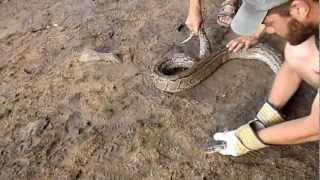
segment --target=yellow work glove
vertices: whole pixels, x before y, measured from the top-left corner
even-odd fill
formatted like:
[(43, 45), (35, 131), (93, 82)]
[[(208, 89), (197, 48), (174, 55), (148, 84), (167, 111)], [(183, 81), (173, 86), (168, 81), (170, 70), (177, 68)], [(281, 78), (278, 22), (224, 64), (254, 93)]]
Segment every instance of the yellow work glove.
[(207, 153), (217, 152), (224, 155), (240, 156), (250, 151), (260, 149), (268, 146), (262, 142), (259, 138), (256, 133), (258, 130), (272, 126), (279, 123), (284, 122), (284, 120), (279, 112), (275, 109), (271, 103), (266, 102), (262, 107), (257, 114), (255, 119), (242, 126), (235, 130), (221, 133), (221, 132), (214, 134), (214, 140), (220, 143), (219, 147), (209, 147)]
[(241, 126), (235, 130), (227, 132), (219, 133), (215, 133), (214, 136), (214, 140), (219, 141), (224, 141), (225, 143), (225, 147), (216, 151), (217, 152), (223, 155), (227, 155), (238, 156), (245, 154), (250, 151), (261, 149), (265, 147), (267, 147), (267, 145), (262, 142), (257, 135), (253, 127), (254, 126), (253, 121)]
[(278, 111), (271, 103), (267, 102), (262, 106), (262, 107), (257, 114), (255, 119), (251, 122), (254, 122), (255, 129), (261, 129), (269, 127), (279, 123), (284, 122), (284, 120), (280, 113)]

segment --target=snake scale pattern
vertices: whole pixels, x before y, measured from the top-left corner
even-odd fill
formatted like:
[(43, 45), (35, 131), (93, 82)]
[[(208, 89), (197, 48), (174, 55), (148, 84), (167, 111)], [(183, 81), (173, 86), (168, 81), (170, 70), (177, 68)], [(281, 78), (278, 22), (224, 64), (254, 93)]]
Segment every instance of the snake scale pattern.
[[(262, 62), (268, 65), (275, 74), (279, 71), (281, 64), (281, 55), (275, 50), (269, 46), (265, 44), (259, 44), (252, 47), (246, 50), (242, 50), (238, 52), (234, 53), (228, 52), (226, 48), (221, 48), (214, 53), (211, 53), (210, 43), (203, 29), (197, 35), (200, 42), (200, 49), (199, 58), (192, 58), (188, 56), (183, 53), (176, 54), (170, 59), (166, 59), (159, 62), (154, 65), (153, 70), (153, 82), (156, 88), (166, 92), (175, 93), (183, 91), (191, 88), (195, 86), (210, 76), (214, 72), (222, 65), (227, 62), (235, 59), (252, 60), (257, 60)], [(187, 42), (195, 35), (191, 34), (183, 43)]]

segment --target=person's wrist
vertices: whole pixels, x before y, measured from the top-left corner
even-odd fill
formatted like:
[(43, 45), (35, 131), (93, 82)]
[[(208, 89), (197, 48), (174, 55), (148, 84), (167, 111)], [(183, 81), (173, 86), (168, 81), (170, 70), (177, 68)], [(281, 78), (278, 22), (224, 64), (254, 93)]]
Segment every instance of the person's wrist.
[(279, 109), (278, 109), (271, 103), (267, 101), (266, 101), (262, 107), (261, 107), (256, 116), (256, 120), (258, 121), (253, 121), (257, 124), (261, 123), (262, 127), (258, 128), (261, 129), (266, 128), (285, 121)]
[(264, 25), (260, 25), (258, 28), (258, 30), (254, 33), (253, 37), (257, 40), (258, 40), (264, 35), (265, 31), (265, 26)]
[(262, 36), (262, 34), (257, 34), (256, 36), (256, 34), (252, 36), (253, 40), (254, 41), (256, 41), (254, 43), (258, 42)]

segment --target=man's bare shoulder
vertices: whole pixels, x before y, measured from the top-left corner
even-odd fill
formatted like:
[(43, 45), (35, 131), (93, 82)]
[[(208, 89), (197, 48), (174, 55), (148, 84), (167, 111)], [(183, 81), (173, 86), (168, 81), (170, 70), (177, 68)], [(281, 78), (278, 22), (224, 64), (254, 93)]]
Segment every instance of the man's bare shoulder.
[(314, 57), (314, 54), (312, 52), (318, 51), (316, 47), (315, 40), (315, 36), (311, 36), (311, 37), (302, 43), (294, 46), (288, 43), (286, 45), (285, 50), (285, 54), (287, 58), (299, 58), (297, 59), (306, 58), (310, 58)]

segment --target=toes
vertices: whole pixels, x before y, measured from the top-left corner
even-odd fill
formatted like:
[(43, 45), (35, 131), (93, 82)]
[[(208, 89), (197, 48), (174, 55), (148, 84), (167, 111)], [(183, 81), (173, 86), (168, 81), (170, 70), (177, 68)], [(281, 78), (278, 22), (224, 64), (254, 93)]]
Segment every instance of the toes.
[(221, 16), (220, 18), (219, 16), (219, 21), (226, 25), (230, 26), (232, 19), (231, 17), (227, 16)]

